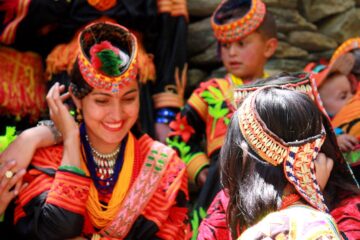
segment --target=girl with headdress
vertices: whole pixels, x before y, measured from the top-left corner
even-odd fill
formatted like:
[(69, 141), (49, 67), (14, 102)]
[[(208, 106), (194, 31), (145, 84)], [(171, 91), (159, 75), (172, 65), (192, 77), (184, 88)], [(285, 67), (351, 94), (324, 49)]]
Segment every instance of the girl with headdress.
[(292, 90), (266, 87), (249, 94), (232, 118), (229, 129), (221, 155), (221, 166), (222, 182), (230, 197), (227, 215), (230, 226), (232, 238), (235, 238), (240, 235), (240, 239), (276, 239), (280, 238), (291, 239), (342, 239), (334, 221), (330, 215), (326, 214), (328, 209), (322, 192), (328, 181), (334, 162), (319, 152), (324, 142), (326, 133), (322, 123), (321, 113), (311, 99), (304, 94)]
[[(138, 131), (136, 125), (139, 108), (139, 91), (136, 60), (137, 46), (136, 38), (126, 29), (116, 24), (98, 23), (86, 27), (79, 36), (80, 51), (73, 69), (69, 93), (60, 97), (63, 87), (56, 84), (51, 88), (47, 96), (47, 100), (50, 110), (50, 115), (62, 136), (63, 144), (40, 149), (35, 154), (24, 179), (30, 185), (20, 193), (16, 203), (15, 218), (16, 229), (22, 238), (51, 239), (66, 239), (80, 236), (91, 239), (110, 238), (115, 239), (152, 239), (156, 238), (169, 239), (184, 239), (186, 232), (187, 211), (186, 207), (187, 197), (187, 179), (185, 167), (174, 151)], [(81, 124), (76, 123), (62, 101), (70, 95), (77, 108), (77, 119)]]
[[(326, 136), (325, 141), (321, 148), (321, 152), (330, 158), (334, 160), (334, 167), (330, 174), (330, 179), (323, 192), (326, 204), (338, 224), (342, 234), (350, 239), (356, 239), (360, 237), (360, 212), (356, 207), (359, 202), (360, 191), (357, 187), (350, 168), (342, 156), (336, 142), (336, 138), (322, 104), (317, 91), (314, 79), (309, 75), (302, 73), (297, 73), (293, 74), (283, 74), (266, 79), (260, 80), (255, 83), (235, 89), (234, 98), (238, 107), (246, 97), (251, 93), (262, 87), (269, 85), (292, 89), (306, 94), (314, 101), (322, 113), (322, 123), (326, 132)], [(231, 237), (226, 218), (226, 214), (229, 204), (230, 195), (225, 187), (225, 191), (220, 191), (214, 200), (208, 211), (208, 217), (202, 223), (199, 230), (199, 239), (230, 239)]]

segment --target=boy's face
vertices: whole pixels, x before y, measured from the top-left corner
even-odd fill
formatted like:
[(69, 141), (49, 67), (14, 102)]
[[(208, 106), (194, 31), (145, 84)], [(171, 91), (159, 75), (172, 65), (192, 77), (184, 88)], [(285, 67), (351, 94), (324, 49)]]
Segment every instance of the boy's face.
[(325, 80), (324, 83), (320, 86), (319, 91), (321, 99), (327, 112), (331, 116), (333, 116), (340, 111), (340, 110), (353, 95), (350, 82), (346, 76), (341, 74), (337, 74)]
[(227, 71), (237, 77), (248, 80), (252, 80), (263, 76), (264, 66), (268, 58), (273, 54), (276, 49), (277, 44), (273, 45), (271, 41), (275, 41), (277, 43), (275, 39), (266, 40), (259, 32), (254, 32), (237, 42), (229, 43), (221, 43), (221, 57), (224, 65)]

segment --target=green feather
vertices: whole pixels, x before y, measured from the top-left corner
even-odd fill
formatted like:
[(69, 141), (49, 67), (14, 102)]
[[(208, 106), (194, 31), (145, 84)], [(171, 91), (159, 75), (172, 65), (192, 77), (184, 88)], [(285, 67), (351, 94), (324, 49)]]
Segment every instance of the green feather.
[(113, 51), (109, 49), (105, 49), (97, 53), (97, 55), (99, 58), (102, 64), (100, 69), (102, 71), (109, 76), (116, 76), (120, 75), (121, 72), (119, 68), (122, 63), (120, 56)]

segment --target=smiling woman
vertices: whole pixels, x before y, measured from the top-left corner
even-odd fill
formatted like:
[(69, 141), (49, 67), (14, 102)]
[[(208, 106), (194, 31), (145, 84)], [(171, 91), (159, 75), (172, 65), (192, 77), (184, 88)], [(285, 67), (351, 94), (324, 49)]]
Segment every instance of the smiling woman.
[[(187, 178), (184, 165), (173, 150), (139, 132), (134, 125), (138, 117), (139, 107), (139, 88), (137, 80), (137, 65), (136, 61), (137, 51), (136, 39), (128, 30), (118, 25), (106, 23), (96, 23), (84, 29), (79, 38), (80, 51), (73, 70), (69, 94), (60, 96), (63, 88), (56, 83), (50, 90), (47, 97), (51, 117), (63, 138), (63, 144), (38, 150), (33, 158), (26, 178), (30, 186), (20, 192), (15, 213), (16, 227), (23, 239), (31, 237), (38, 239), (65, 239), (77, 237), (84, 237), (88, 239), (98, 239), (102, 237), (121, 239), (125, 238), (134, 239), (184, 239), (186, 234), (187, 211), (186, 207), (187, 197)], [(75, 121), (62, 101), (67, 95), (71, 96), (77, 109), (79, 125)]]

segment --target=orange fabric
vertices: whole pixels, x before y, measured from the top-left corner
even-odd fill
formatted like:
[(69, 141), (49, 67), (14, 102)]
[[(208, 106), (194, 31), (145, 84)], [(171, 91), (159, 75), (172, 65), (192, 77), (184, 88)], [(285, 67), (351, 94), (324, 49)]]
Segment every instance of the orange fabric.
[(31, 52), (22, 52), (6, 47), (0, 47), (0, 72), (1, 70), (0, 79), (0, 114), (10, 114), (19, 117), (23, 117), (29, 115), (32, 122), (36, 121), (46, 106), (45, 103), (45, 94), (46, 90), (43, 73), (41, 56)]
[(117, 0), (87, 0), (88, 3), (95, 8), (100, 11), (104, 11), (108, 10), (116, 5)]
[(180, 16), (184, 16), (187, 21), (189, 21), (189, 15), (187, 7), (187, 1), (185, 0), (157, 0), (157, 4), (158, 12), (161, 13), (168, 13), (172, 15), (170, 16), (176, 16), (174, 17)]
[[(188, 199), (187, 184), (187, 177), (185, 167), (181, 160), (173, 154), (165, 172), (157, 186), (154, 194), (146, 205), (142, 213), (146, 218), (154, 222), (158, 226), (159, 230), (157, 236), (163, 239), (185, 239), (186, 230), (187, 208), (182, 206), (177, 206), (177, 198), (180, 191), (184, 193), (186, 199)], [(93, 227), (86, 211), (86, 204), (88, 196), (88, 190), (91, 179), (64, 171), (56, 171), (55, 178), (43, 173), (38, 170), (33, 170), (26, 175), (30, 186), (20, 193), (15, 213), (16, 222), (21, 218), (26, 216), (22, 208), (35, 197), (44, 192), (49, 191), (46, 202), (63, 208), (75, 213), (82, 214), (86, 217), (83, 229), (83, 233), (90, 234), (97, 232)], [(35, 155), (32, 164), (38, 167), (52, 169), (56, 170), (61, 163), (63, 147), (57, 146), (38, 150)], [(135, 141), (136, 147), (135, 152), (134, 175), (138, 176), (140, 168), (144, 162), (144, 159), (154, 142), (149, 136), (146, 135)]]
[(55, 205), (72, 212), (83, 215), (86, 209), (85, 208), (88, 197), (90, 186), (91, 178), (80, 177), (72, 173), (67, 172), (63, 171), (57, 171), (55, 178), (52, 184), (48, 195), (46, 201), (48, 203)]
[(346, 133), (356, 137), (360, 140), (360, 91), (358, 91), (347, 103), (335, 116), (332, 120), (332, 125), (335, 127), (340, 127)]
[(356, 49), (360, 48), (360, 37), (355, 37), (357, 38), (351, 38), (347, 40), (343, 43), (337, 48), (332, 56), (330, 61), (331, 63), (335, 61), (341, 56), (355, 49)]
[(154, 62), (154, 58), (153, 54), (151, 54), (147, 53), (142, 43), (143, 39), (142, 34), (133, 30), (130, 30), (136, 37), (138, 41), (138, 53), (137, 60), (139, 67), (139, 76), (140, 82), (145, 84), (148, 81), (155, 81), (156, 77), (156, 70)]
[[(1, 10), (5, 10), (6, 12), (5, 17), (5, 21), (8, 22), (13, 15), (16, 15), (10, 23), (5, 27), (0, 36), (0, 42), (9, 45), (13, 43), (14, 43), (16, 35), (17, 28), (20, 23), (26, 16), (27, 15), (31, 0), (18, 0), (17, 3), (12, 4), (6, 3), (1, 3)], [(13, 3), (17, 1), (13, 0)], [(8, 4), (8, 6), (5, 5)]]
[[(90, 179), (73, 174), (61, 171), (57, 172), (54, 178), (36, 169), (31, 170), (25, 175), (24, 180), (30, 184), (22, 191), (21, 191), (18, 198), (15, 213), (15, 223), (26, 214), (21, 209), (34, 198), (44, 192), (49, 191), (48, 195), (47, 202), (61, 207), (68, 210), (81, 214), (83, 214), (86, 201), (83, 199), (87, 198), (87, 187), (90, 183)], [(40, 168), (56, 170), (61, 163), (63, 146), (56, 146), (47, 148), (39, 149), (35, 154), (31, 164)]]
[(78, 45), (77, 41), (78, 35), (76, 35), (69, 43), (65, 44), (60, 44), (55, 47), (47, 57), (46, 62), (46, 75), (49, 80), (53, 74), (57, 74), (63, 71), (67, 71), (68, 74), (70, 74), (76, 59), (78, 52)]

